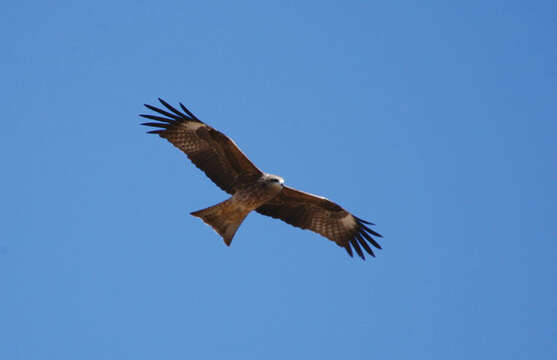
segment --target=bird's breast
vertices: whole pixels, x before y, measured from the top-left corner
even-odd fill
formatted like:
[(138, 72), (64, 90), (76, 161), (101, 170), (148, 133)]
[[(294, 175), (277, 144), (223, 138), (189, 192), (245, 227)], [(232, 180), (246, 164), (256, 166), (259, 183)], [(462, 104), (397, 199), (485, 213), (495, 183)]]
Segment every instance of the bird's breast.
[(233, 196), (233, 199), (238, 203), (245, 207), (249, 208), (252, 210), (257, 208), (264, 204), (273, 198), (281, 192), (282, 186), (279, 184), (264, 184), (258, 182), (238, 190), (236, 192)]

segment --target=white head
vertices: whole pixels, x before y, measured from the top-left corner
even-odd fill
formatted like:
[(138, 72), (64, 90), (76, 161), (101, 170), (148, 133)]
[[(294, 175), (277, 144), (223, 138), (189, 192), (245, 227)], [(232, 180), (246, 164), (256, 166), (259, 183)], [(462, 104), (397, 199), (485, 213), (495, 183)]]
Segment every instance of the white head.
[(282, 188), (284, 184), (284, 180), (282, 177), (275, 175), (265, 173), (262, 177), (261, 180), (268, 186), (278, 186), (276, 187)]

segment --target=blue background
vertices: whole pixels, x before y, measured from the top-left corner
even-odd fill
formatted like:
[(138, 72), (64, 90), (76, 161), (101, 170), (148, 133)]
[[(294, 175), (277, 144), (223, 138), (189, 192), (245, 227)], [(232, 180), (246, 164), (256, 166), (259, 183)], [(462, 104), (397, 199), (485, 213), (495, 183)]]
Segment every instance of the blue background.
[[(0, 93), (2, 100), (0, 242), (0, 359), (273, 359), (298, 358), (346, 359), (557, 359), (556, 183), (557, 86), (556, 9), (555, 1), (381, 2), (360, 1), (202, 2), (179, 1), (65, 2), (18, 1), (4, 4), (0, 32), (3, 46)], [(174, 104), (182, 100), (200, 118), (233, 138), (261, 169), (284, 177), (290, 186), (331, 198), (358, 216), (375, 222), (384, 239), (377, 257), (363, 262), (318, 235), (254, 213), (247, 217), (229, 249), (211, 229), (189, 213), (228, 198), (174, 147), (139, 126), (143, 103), (154, 103), (159, 96)]]

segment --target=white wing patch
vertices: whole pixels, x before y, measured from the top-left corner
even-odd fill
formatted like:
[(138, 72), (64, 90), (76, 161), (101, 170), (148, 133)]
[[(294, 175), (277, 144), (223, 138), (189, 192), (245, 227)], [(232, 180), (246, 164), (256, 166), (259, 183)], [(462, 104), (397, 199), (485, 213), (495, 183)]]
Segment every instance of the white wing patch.
[(199, 128), (206, 125), (203, 123), (201, 123), (192, 121), (188, 121), (183, 123), (186, 129), (190, 131), (195, 131)]
[(354, 229), (357, 225), (357, 224), (354, 218), (350, 213), (343, 218), (340, 219), (341, 224), (342, 224), (345, 229)]

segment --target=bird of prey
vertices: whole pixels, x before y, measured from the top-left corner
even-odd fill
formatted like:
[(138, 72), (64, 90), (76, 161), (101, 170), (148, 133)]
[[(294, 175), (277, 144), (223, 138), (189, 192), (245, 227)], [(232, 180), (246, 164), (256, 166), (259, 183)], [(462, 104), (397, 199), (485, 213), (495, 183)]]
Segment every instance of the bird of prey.
[(232, 195), (229, 199), (213, 206), (190, 213), (200, 218), (217, 232), (229, 247), (238, 228), (248, 214), (254, 210), (258, 213), (279, 219), (296, 227), (313, 231), (335, 242), (338, 246), (343, 247), (352, 258), (354, 250), (362, 259), (366, 259), (362, 247), (370, 256), (375, 256), (371, 246), (382, 249), (373, 237), (383, 237), (368, 226), (375, 224), (354, 216), (337, 204), (323, 197), (300, 191), (284, 185), (284, 180), (279, 176), (266, 173), (257, 168), (230, 138), (201, 121), (180, 102), (181, 112), (160, 98), (160, 102), (166, 110), (147, 104), (144, 106), (158, 114), (143, 114), (139, 116), (158, 122), (147, 122), (141, 124), (157, 128), (147, 133), (157, 134), (185, 153), (190, 160), (224, 191)]

